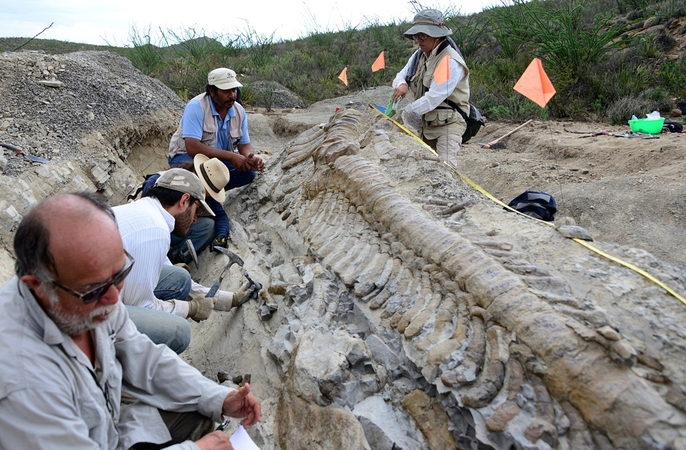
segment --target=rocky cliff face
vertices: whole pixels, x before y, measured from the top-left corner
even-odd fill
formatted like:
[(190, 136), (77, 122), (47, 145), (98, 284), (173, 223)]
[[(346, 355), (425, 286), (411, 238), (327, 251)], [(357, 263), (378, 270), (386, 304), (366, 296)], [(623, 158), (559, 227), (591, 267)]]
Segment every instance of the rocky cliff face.
[[(49, 164), (36, 163), (7, 149), (0, 153), (0, 262), (0, 281), (6, 282), (13, 274), (11, 250), (13, 232), (28, 207), (48, 195), (65, 190), (98, 189), (114, 204), (121, 203), (129, 191), (137, 185), (139, 174), (159, 170), (168, 137), (175, 129), (184, 105), (177, 96), (158, 81), (142, 75), (125, 59), (107, 52), (82, 52), (63, 55), (47, 55), (36, 52), (21, 52), (0, 54), (0, 142), (21, 148), (25, 153), (50, 160)], [(147, 161), (152, 149), (156, 149), (156, 159)]]
[[(249, 432), (263, 449), (589, 448), (680, 448), (686, 445), (686, 402), (683, 366), (686, 348), (686, 307), (644, 277), (563, 236), (553, 227), (503, 210), (433, 158), (425, 148), (365, 104), (369, 101), (383, 104), (389, 90), (363, 94), (361, 103), (340, 102), (340, 112), (327, 111), (313, 125), (296, 112), (277, 119), (251, 114), (251, 135), (267, 161), (267, 169), (251, 186), (232, 192), (225, 206), (232, 221), (231, 249), (244, 258), (246, 271), (264, 286), (258, 298), (231, 312), (214, 312), (207, 321), (193, 325), (193, 341), (183, 357), (211, 378), (221, 369), (232, 376), (248, 374), (265, 411), (264, 421)], [(163, 150), (184, 106), (171, 99), (148, 110), (140, 109), (104, 128), (75, 128), (74, 139), (101, 134), (103, 139), (82, 147), (74, 159), (66, 158), (2, 175), (3, 259), (10, 262), (12, 226), (30, 203), (54, 192), (76, 188), (101, 189), (117, 205), (148, 169), (164, 165)], [(652, 267), (653, 274), (684, 293), (685, 274), (642, 251), (596, 241), (596, 248), (642, 267)], [(54, 58), (72, 71), (84, 70), (105, 57), (122, 72), (121, 84), (146, 79), (113, 55), (76, 54), (90, 63), (79, 64), (74, 54)], [(193, 278), (208, 285), (217, 279), (228, 260), (222, 255), (203, 253)], [(244, 274), (234, 265), (222, 287), (237, 288)], [(305, 130), (283, 145), (271, 130)], [(146, 91), (153, 99), (170, 93), (151, 81)], [(38, 62), (45, 55), (4, 55), (0, 63), (17, 58)], [(6, 128), (0, 140), (32, 138)], [(11, 277), (11, 264), (4, 263), (3, 276)], [(23, 83), (36, 83), (25, 73)]]

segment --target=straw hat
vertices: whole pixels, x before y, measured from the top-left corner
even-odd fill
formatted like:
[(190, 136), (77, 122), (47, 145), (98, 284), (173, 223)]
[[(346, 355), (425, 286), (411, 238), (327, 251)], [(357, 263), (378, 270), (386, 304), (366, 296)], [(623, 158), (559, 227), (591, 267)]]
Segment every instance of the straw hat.
[(404, 33), (405, 37), (412, 39), (417, 34), (422, 33), (434, 38), (444, 37), (453, 33), (443, 22), (444, 18), (442, 12), (434, 9), (425, 9), (416, 14), (413, 21), (413, 26)]
[(230, 174), (228, 168), (223, 162), (216, 158), (208, 158), (206, 155), (198, 153), (193, 160), (196, 173), (205, 187), (208, 194), (214, 199), (220, 203), (224, 202), (226, 198), (226, 194), (224, 188), (228, 183), (230, 179)]

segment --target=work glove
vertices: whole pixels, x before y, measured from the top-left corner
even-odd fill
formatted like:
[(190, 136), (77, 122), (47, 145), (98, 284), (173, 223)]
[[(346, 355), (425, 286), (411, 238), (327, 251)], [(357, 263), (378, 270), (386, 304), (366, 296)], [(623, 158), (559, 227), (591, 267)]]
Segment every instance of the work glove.
[(210, 244), (210, 252), (213, 252), (215, 247), (220, 247), (227, 248), (228, 246), (228, 239), (226, 236), (218, 235)]
[(243, 301), (252, 291), (251, 286), (253, 285), (247, 280), (236, 292), (218, 291), (215, 297), (216, 301), (214, 309), (220, 311), (228, 311), (232, 308), (240, 305)]
[(252, 294), (255, 288), (253, 284), (249, 281), (245, 281), (243, 285), (239, 289), (239, 290), (234, 293), (233, 306), (239, 306), (245, 301), (248, 296)]
[(215, 298), (198, 298), (188, 302), (189, 304), (189, 312), (188, 316), (194, 320), (199, 322), (208, 318), (214, 308)]
[(229, 291), (218, 290), (214, 296), (215, 302), (214, 309), (218, 311), (229, 311), (233, 306), (234, 293)]

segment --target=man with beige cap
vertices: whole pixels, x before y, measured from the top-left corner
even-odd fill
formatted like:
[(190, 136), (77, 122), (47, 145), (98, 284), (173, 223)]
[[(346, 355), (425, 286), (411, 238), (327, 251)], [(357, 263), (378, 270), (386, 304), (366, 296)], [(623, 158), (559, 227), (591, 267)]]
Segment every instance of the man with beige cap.
[(208, 288), (193, 281), (187, 271), (180, 267), (171, 265), (166, 255), (170, 246), (170, 233), (179, 236), (185, 236), (201, 210), (213, 216), (214, 214), (206, 201), (205, 187), (199, 178), (189, 170), (173, 168), (161, 174), (145, 197), (134, 202), (114, 207), (114, 212), (124, 248), (136, 261), (121, 292), (122, 302), (138, 309), (129, 309), (129, 314), (139, 331), (147, 335), (156, 343), (164, 343), (179, 353), (190, 343), (190, 327), (179, 327), (172, 315), (193, 319), (197, 321), (207, 319), (214, 308), (226, 311), (239, 304), (245, 298), (248, 288), (247, 284), (236, 292), (219, 290), (213, 298), (207, 298)]
[[(436, 9), (425, 9), (416, 14), (411, 28), (404, 33), (407, 38), (415, 40), (419, 47), (402, 70), (396, 76), (392, 84), (394, 88), (393, 102), (401, 101), (410, 91), (410, 104), (403, 109), (402, 116), (405, 123), (414, 123), (423, 140), (436, 150), (440, 159), (456, 166), (463, 133), (466, 129), (466, 122), (459, 110), (469, 114), (470, 106), (469, 70), (460, 52), (454, 42), (449, 36), (453, 32), (445, 25), (443, 14)], [(445, 56), (449, 56), (450, 75), (448, 80), (438, 85), (434, 78), (434, 72)]]
[[(201, 212), (196, 222), (192, 224), (188, 233), (184, 236), (171, 235), (170, 249), (167, 255), (173, 264), (190, 264), (192, 257), (186, 244), (187, 240), (191, 241), (195, 252), (199, 254), (210, 245), (210, 251), (217, 246), (227, 248), (230, 229), (230, 222), (223, 205), (226, 198), (224, 187), (229, 182), (230, 176), (228, 168), (217, 158), (209, 158), (202, 154), (197, 154), (192, 161), (179, 166), (196, 174), (204, 185), (207, 194), (206, 201), (215, 216), (205, 214)], [(157, 180), (165, 171), (147, 176), (142, 186), (142, 197), (146, 196)]]
[(238, 90), (242, 85), (236, 78), (236, 72), (227, 68), (217, 68), (209, 73), (205, 92), (191, 99), (186, 106), (177, 130), (171, 138), (168, 155), (168, 160), (170, 167), (178, 166), (187, 161), (192, 160), (195, 155), (202, 154), (210, 158), (218, 158), (226, 165), (230, 173), (230, 182), (223, 188), (227, 190), (245, 185), (252, 182), (256, 175), (256, 171), (263, 171), (264, 162), (254, 154), (250, 141), (246, 111), (241, 104), (237, 102)]

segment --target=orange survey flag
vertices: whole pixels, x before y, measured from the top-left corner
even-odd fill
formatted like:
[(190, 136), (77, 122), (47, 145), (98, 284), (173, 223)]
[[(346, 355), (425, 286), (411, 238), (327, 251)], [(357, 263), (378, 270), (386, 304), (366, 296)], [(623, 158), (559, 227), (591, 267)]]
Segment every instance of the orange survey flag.
[(439, 63), (436, 68), (434, 72), (434, 79), (437, 85), (440, 85), (445, 82), (450, 78), (450, 67), (449, 63), (450, 59), (449, 55), (445, 55)]
[(544, 70), (540, 59), (534, 58), (528, 67), (522, 75), (514, 87), (514, 90), (525, 96), (543, 108), (556, 92), (552, 84)]
[(347, 67), (345, 67), (339, 75), (338, 78), (347, 86), (348, 86), (347, 75)]
[(371, 68), (372, 68), (372, 72), (376, 72), (377, 71), (385, 68), (384, 54), (383, 50), (372, 65)]

